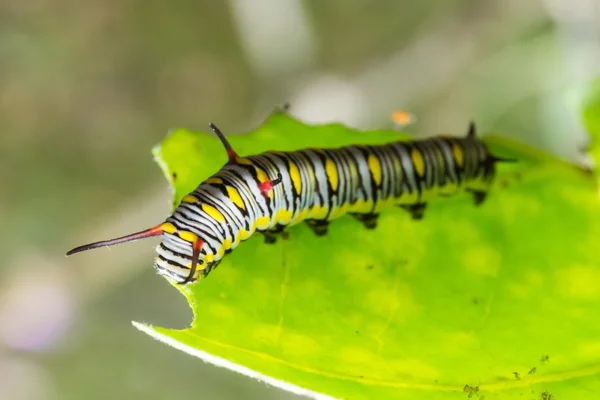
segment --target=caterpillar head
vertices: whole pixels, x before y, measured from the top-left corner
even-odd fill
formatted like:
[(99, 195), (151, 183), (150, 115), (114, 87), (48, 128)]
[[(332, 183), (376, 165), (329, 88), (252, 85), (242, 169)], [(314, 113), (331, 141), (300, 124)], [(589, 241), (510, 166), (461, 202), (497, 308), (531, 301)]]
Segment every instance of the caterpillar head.
[(100, 241), (80, 246), (73, 249), (66, 253), (67, 256), (80, 252), (106, 246), (110, 246), (121, 243), (162, 235), (163, 237), (161, 242), (157, 248), (158, 255), (155, 263), (155, 267), (158, 273), (166, 276), (174, 280), (180, 284), (186, 284), (197, 280), (196, 274), (199, 269), (202, 275), (207, 275), (210, 270), (210, 264), (204, 259), (205, 255), (200, 253), (205, 241), (190, 232), (177, 232), (176, 228), (170, 222), (165, 222), (139, 232), (108, 240)]
[[(192, 232), (178, 230), (172, 223), (168, 221), (136, 233), (108, 240), (96, 242), (77, 247), (68, 252), (67, 256), (75, 253), (100, 247), (113, 245), (145, 238), (162, 235), (162, 240), (157, 249), (158, 254), (155, 265), (157, 272), (170, 278), (181, 284), (186, 284), (197, 280), (196, 275), (206, 276), (220, 261), (214, 261), (214, 255), (208, 255), (202, 252), (205, 241)], [(228, 164), (236, 163), (239, 157), (223, 134), (212, 122), (209, 126), (220, 140), (223, 145), (228, 157)], [(282, 176), (279, 172), (276, 179), (264, 181), (259, 184), (260, 191), (266, 196), (270, 196), (274, 186), (282, 183)]]
[(174, 280), (180, 284), (186, 284), (197, 280), (196, 273), (206, 276), (210, 271), (212, 264), (212, 259), (208, 260), (206, 254), (201, 250), (204, 244), (204, 240), (200, 239), (197, 235), (190, 231), (177, 230), (174, 225), (169, 222), (162, 223), (163, 232), (162, 241), (156, 248), (157, 256), (154, 266), (158, 273), (166, 276)]

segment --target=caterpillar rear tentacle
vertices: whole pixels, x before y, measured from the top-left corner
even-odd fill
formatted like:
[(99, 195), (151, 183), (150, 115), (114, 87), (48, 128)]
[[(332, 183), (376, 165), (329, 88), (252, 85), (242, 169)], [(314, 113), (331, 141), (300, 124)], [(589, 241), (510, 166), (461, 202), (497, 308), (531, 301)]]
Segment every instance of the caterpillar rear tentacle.
[(376, 229), (381, 210), (391, 206), (398, 206), (408, 211), (414, 220), (422, 220), (429, 200), (436, 196), (451, 196), (461, 191), (470, 192), (477, 206), (484, 201), (494, 177), (496, 163), (516, 161), (492, 155), (484, 143), (476, 137), (475, 124), (471, 122), (466, 137), (439, 137), (374, 146), (361, 145), (330, 149), (307, 149), (290, 152), (271, 151), (251, 156), (240, 157), (220, 130), (211, 122), (210, 127), (221, 142), (229, 160), (218, 172), (204, 181), (191, 193), (183, 197), (181, 202), (165, 222), (140, 232), (114, 239), (84, 245), (69, 251), (67, 255), (99, 247), (160, 235), (162, 239), (157, 248), (155, 267), (158, 273), (166, 276), (181, 284), (190, 283), (208, 275), (221, 261), (223, 257), (256, 232), (263, 233), (265, 243), (274, 243), (280, 237), (286, 238), (288, 233), (284, 229), (304, 221), (317, 236), (326, 236), (331, 221), (348, 213), (362, 223), (365, 229)]

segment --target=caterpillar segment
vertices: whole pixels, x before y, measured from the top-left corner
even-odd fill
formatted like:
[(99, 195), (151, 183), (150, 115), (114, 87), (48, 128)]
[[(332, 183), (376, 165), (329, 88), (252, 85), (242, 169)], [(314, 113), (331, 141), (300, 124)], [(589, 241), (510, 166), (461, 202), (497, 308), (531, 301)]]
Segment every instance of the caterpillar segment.
[(326, 235), (331, 221), (348, 213), (367, 229), (375, 229), (380, 212), (387, 207), (396, 206), (405, 209), (415, 221), (422, 219), (429, 201), (436, 196), (452, 196), (462, 191), (471, 193), (475, 205), (481, 204), (485, 199), (495, 174), (495, 164), (500, 161), (514, 161), (493, 156), (482, 141), (476, 137), (475, 125), (471, 123), (466, 137), (436, 137), (412, 141), (400, 141), (378, 146), (356, 145), (332, 149), (306, 149), (290, 152), (269, 151), (261, 154), (242, 157), (238, 155), (218, 128), (211, 122), (210, 127), (223, 144), (228, 157), (227, 163), (215, 174), (204, 181), (192, 192), (184, 197), (179, 205), (165, 222), (140, 232), (114, 239), (92, 243), (70, 250), (67, 255), (91, 249), (154, 236), (162, 236), (155, 264), (157, 272), (181, 284), (187, 284), (206, 276), (217, 267), (223, 257), (255, 233), (261, 233), (268, 244), (275, 243), (278, 238), (287, 238), (286, 228), (303, 222), (318, 236)]

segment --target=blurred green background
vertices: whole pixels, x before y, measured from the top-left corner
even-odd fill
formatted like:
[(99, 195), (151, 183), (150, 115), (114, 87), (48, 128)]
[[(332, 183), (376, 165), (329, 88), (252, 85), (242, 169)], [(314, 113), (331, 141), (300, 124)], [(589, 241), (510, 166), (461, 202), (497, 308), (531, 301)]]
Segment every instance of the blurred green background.
[(587, 138), (578, 116), (578, 103), (589, 80), (600, 74), (600, 4), (595, 0), (528, 0), (319, 1), (277, 0), (183, 1), (126, 0), (122, 1), (25, 0), (0, 2), (0, 218), (4, 226), (0, 248), (0, 399), (91, 399), (126, 398), (289, 399), (295, 397), (229, 372), (217, 369), (152, 340), (129, 325), (132, 319), (169, 327), (186, 327), (192, 314), (183, 297), (151, 269), (155, 242), (146, 241), (64, 258), (65, 251), (78, 244), (119, 235), (145, 228), (162, 220), (170, 211), (170, 191), (149, 151), (173, 126), (205, 131), (210, 120), (227, 133), (250, 131), (277, 105), (290, 101), (295, 116), (310, 122), (340, 121), (358, 128), (392, 127), (390, 114), (399, 107), (416, 113), (419, 122), (407, 129), (415, 134), (464, 133), (470, 119), (476, 120), (481, 130), (503, 132), (577, 162), (588, 162), (578, 151)]

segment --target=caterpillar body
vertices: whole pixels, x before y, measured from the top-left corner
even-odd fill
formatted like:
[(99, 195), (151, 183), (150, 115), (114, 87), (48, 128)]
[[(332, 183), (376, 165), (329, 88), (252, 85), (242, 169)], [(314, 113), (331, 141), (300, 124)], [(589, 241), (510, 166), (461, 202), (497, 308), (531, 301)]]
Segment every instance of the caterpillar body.
[(495, 164), (499, 161), (513, 161), (492, 155), (484, 143), (476, 137), (475, 127), (472, 122), (465, 137), (435, 137), (419, 140), (394, 142), (379, 146), (357, 145), (327, 149), (306, 149), (290, 152), (271, 151), (242, 158), (235, 152), (219, 129), (211, 123), (211, 128), (223, 143), (228, 156), (228, 162), (215, 174), (204, 181), (191, 193), (183, 197), (182, 201), (166, 221), (143, 231), (114, 239), (92, 243), (72, 249), (67, 255), (86, 250), (153, 236), (163, 235), (157, 250), (158, 254), (154, 266), (158, 273), (166, 276), (181, 284), (190, 283), (208, 275), (230, 251), (257, 232), (263, 233), (266, 243), (274, 243), (278, 237), (286, 234), (285, 228), (304, 221), (317, 236), (326, 235), (330, 221), (349, 213), (368, 229), (376, 228), (378, 215), (385, 207), (396, 206), (405, 208), (415, 220), (422, 219), (427, 203), (435, 196), (450, 196), (462, 191), (470, 192), (477, 206), (484, 201), (495, 175)]

